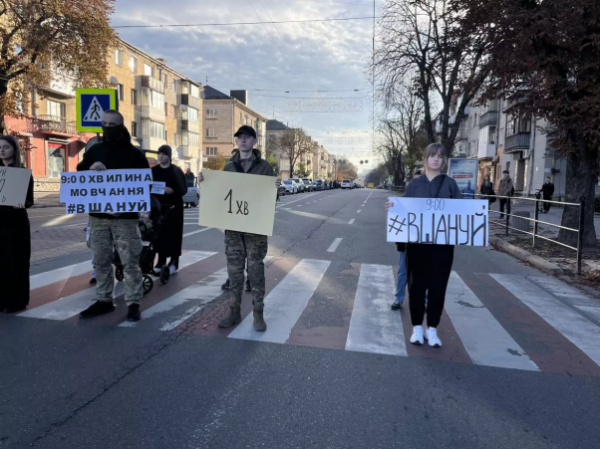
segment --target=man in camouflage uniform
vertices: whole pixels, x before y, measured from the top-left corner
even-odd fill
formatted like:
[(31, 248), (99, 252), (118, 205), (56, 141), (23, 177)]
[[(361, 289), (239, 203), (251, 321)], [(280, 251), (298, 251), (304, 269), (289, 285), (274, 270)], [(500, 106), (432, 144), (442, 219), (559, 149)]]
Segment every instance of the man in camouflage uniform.
[[(228, 328), (241, 322), (241, 308), (242, 292), (244, 285), (244, 271), (247, 263), (248, 279), (252, 289), (254, 327), (255, 331), (264, 332), (267, 328), (263, 315), (264, 306), (265, 286), (264, 260), (268, 250), (268, 241), (267, 236), (225, 230), (225, 247), (231, 296), (229, 315), (219, 323), (219, 327)], [(251, 127), (244, 124), (235, 134), (238, 150), (234, 152), (229, 163), (224, 167), (224, 171), (270, 176), (276, 176), (270, 163), (263, 159), (259, 150), (254, 149), (257, 139), (256, 131)], [(203, 181), (204, 177), (200, 174), (198, 180)]]
[[(139, 262), (142, 246), (137, 213), (122, 213), (118, 214), (90, 214), (90, 245), (94, 254), (93, 263), (97, 278), (96, 301), (79, 315), (83, 318), (91, 318), (114, 311), (115, 307), (113, 303), (114, 274), (112, 265), (115, 247), (124, 266), (125, 300), (128, 306), (127, 321), (138, 321), (141, 316), (139, 304), (143, 296), (143, 278)], [(123, 117), (118, 111), (106, 110), (102, 118), (103, 136), (102, 142), (94, 145), (85, 152), (83, 160), (77, 167), (78, 171), (94, 170), (99, 171), (118, 169), (149, 169), (149, 164), (143, 152), (132, 146), (130, 135), (123, 123)]]

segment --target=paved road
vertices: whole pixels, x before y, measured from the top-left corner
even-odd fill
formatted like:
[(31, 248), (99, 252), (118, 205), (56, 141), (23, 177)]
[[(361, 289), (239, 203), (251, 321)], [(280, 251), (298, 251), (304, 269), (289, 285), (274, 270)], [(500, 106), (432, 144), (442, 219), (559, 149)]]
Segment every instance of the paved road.
[[(445, 347), (437, 349), (407, 345), (410, 332), (409, 311), (391, 312), (397, 256), (394, 246), (384, 242), (386, 192), (361, 189), (289, 196), (278, 205), (275, 230), (267, 259), (266, 334), (252, 333), (248, 318), (234, 330), (220, 331), (215, 325), (226, 309), (226, 297), (219, 288), (226, 276), (221, 231), (197, 226), (197, 210), (187, 211), (184, 267), (166, 286), (158, 285), (143, 300), (143, 320), (133, 325), (126, 323), (121, 287), (117, 286), (117, 312), (83, 323), (76, 316), (94, 296), (89, 287), (89, 252), (40, 262), (32, 271), (32, 303), (29, 310), (17, 316), (0, 316), (0, 339), (2, 400), (0, 406), (0, 448), (162, 447), (169, 448), (557, 448), (596, 447), (600, 432), (596, 423), (600, 410), (600, 303), (563, 284), (490, 249), (458, 248), (440, 333)], [(243, 314), (250, 317), (250, 296), (245, 294)]]

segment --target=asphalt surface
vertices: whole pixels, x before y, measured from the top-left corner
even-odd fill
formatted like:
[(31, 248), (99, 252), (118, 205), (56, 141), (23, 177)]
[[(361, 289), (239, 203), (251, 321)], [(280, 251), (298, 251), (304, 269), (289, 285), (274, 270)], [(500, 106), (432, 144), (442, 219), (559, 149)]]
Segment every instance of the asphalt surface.
[[(0, 448), (303, 448), (599, 448), (600, 380), (597, 376), (507, 369), (419, 357), (401, 357), (320, 348), (308, 345), (266, 343), (200, 335), (190, 332), (160, 332), (142, 325), (134, 330), (71, 320), (67, 322), (0, 316)], [(397, 265), (396, 247), (385, 242), (385, 203), (388, 192), (361, 189), (352, 191), (337, 190), (284, 197), (277, 207), (275, 234), (270, 240), (269, 254), (274, 260), (304, 259), (332, 261), (329, 270), (341, 273), (362, 264)], [(453, 269), (466, 278), (474, 273), (517, 274), (523, 276), (542, 276), (539, 272), (491, 249), (458, 248)], [(310, 319), (331, 322), (340, 314), (340, 299), (354, 295), (357, 280), (351, 276), (331, 285), (320, 285), (314, 294), (318, 301)], [(184, 238), (185, 250), (224, 252), (222, 232), (194, 225), (194, 211), (189, 211), (185, 233), (203, 231)], [(89, 255), (81, 254), (45, 261), (32, 268), (32, 275), (89, 260)], [(513, 334), (522, 331), (517, 319), (501, 323)], [(490, 289), (488, 302), (501, 293)], [(540, 342), (538, 353), (550, 350)], [(342, 239), (334, 251), (330, 251), (336, 239)], [(599, 334), (589, 337), (600, 342)]]

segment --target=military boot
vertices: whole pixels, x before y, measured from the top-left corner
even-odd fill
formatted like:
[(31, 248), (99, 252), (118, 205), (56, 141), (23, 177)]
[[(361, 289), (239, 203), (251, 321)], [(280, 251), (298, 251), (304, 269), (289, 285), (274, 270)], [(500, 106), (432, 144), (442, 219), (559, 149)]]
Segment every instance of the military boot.
[(230, 306), (230, 312), (228, 316), (218, 323), (218, 328), (228, 328), (235, 325), (239, 324), (242, 320), (239, 306)]
[(254, 330), (258, 332), (262, 332), (266, 331), (267, 327), (267, 325), (265, 321), (264, 322), (263, 312), (263, 308), (255, 308), (253, 312), (254, 321), (253, 324)]

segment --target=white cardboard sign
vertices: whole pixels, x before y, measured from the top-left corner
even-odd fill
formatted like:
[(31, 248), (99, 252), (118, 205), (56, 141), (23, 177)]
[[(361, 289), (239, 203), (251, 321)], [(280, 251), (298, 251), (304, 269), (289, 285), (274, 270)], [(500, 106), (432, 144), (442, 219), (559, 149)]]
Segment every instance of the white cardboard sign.
[(391, 197), (388, 201), (392, 206), (388, 209), (387, 232), (387, 242), (396, 242), (447, 245), (488, 246), (489, 237), (488, 200), (456, 199), (438, 199)]
[(25, 205), (27, 193), (32, 173), (33, 172), (29, 169), (1, 166), (0, 169), (0, 206), (14, 206), (20, 204), (24, 206)]

